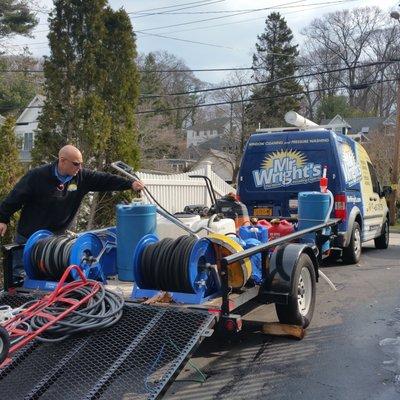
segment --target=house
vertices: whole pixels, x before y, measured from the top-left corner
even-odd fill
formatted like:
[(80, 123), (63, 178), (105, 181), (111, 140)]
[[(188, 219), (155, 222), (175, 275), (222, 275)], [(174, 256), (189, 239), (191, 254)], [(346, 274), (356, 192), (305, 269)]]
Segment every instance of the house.
[(38, 124), (38, 118), (41, 112), (42, 108), (44, 104), (45, 97), (37, 94), (17, 119), (16, 124), (15, 131), (17, 138), (21, 140), (20, 161), (23, 163), (29, 163), (31, 160), (31, 151), (33, 147), (35, 131), (36, 131)]
[(389, 117), (368, 117), (344, 118), (337, 114), (333, 119), (322, 119), (320, 125), (330, 125), (335, 132), (345, 134), (343, 135), (348, 135), (357, 141), (368, 141), (368, 133), (375, 130), (382, 130), (386, 134), (391, 134), (391, 127), (396, 126), (396, 120), (393, 115), (389, 115)]
[(226, 117), (222, 117), (220, 118), (216, 118), (209, 121), (204, 122), (196, 124), (186, 129), (187, 147), (188, 148), (192, 145), (197, 146), (201, 143), (206, 141), (217, 137), (229, 132), (238, 132), (239, 128), (238, 123), (230, 118)]
[(206, 164), (210, 164), (212, 171), (226, 182), (230, 184), (232, 181), (233, 171), (233, 167), (235, 160), (234, 156), (211, 148), (208, 152), (191, 167), (191, 170), (195, 170), (202, 166)]

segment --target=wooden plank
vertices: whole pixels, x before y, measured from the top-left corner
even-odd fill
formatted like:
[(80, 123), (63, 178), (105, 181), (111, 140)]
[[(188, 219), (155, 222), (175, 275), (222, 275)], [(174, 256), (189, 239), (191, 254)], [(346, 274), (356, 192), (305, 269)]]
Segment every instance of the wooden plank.
[(300, 340), (304, 338), (305, 334), (305, 329), (300, 326), (294, 325), (285, 324), (281, 324), (276, 322), (271, 322), (267, 323), (264, 323), (262, 327), (262, 333), (275, 336), (285, 336), (295, 338)]

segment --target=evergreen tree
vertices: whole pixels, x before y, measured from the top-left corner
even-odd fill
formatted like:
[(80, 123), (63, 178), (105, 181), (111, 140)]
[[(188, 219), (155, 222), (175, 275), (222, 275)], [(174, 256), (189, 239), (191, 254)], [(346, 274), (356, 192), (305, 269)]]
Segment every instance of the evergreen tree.
[[(139, 165), (139, 148), (138, 144), (135, 113), (138, 105), (139, 87), (139, 75), (135, 60), (137, 56), (134, 35), (129, 17), (125, 11), (120, 10), (115, 12), (108, 7), (104, 18), (106, 30), (102, 59), (105, 79), (103, 85), (102, 99), (104, 99), (107, 112), (110, 117), (110, 133), (106, 145), (107, 150), (104, 154), (104, 165), (106, 169), (113, 161), (122, 160), (137, 169)], [(112, 222), (113, 211), (116, 204), (122, 200), (128, 200), (132, 197), (130, 192), (123, 192), (112, 195), (108, 193), (98, 195), (99, 203), (92, 219), (94, 226)]]
[(303, 89), (296, 79), (280, 79), (292, 76), (296, 73), (296, 58), (299, 54), (297, 47), (299, 45), (292, 45), (293, 35), (285, 20), (279, 13), (273, 12), (267, 17), (265, 29), (263, 33), (257, 37), (256, 52), (253, 56), (254, 79), (258, 82), (267, 82), (263, 84), (254, 85), (253, 93), (251, 98), (255, 100), (250, 103), (247, 109), (247, 114), (250, 124), (256, 126), (269, 127), (282, 124), (284, 120), (284, 114), (290, 110), (298, 110), (300, 97), (298, 96), (275, 97), (287, 93), (297, 93)]
[[(136, 56), (135, 39), (129, 18), (125, 11), (121, 10), (115, 12), (107, 6), (106, 0), (55, 0), (55, 8), (50, 17), (50, 30), (49, 37), (51, 54), (45, 61), (44, 67), (46, 100), (40, 119), (33, 152), (34, 163), (53, 160), (60, 147), (68, 143), (74, 144), (82, 151), (87, 165), (92, 169), (105, 170), (111, 161), (122, 159), (137, 168), (139, 158), (137, 145), (135, 111), (137, 104), (139, 79), (135, 61)], [(95, 216), (100, 208), (107, 211), (101, 223), (106, 224), (112, 217), (114, 213), (101, 202), (96, 194), (90, 211), (89, 224), (95, 223)]]
[(0, 38), (8, 37), (14, 34), (25, 35), (29, 35), (33, 28), (37, 25), (38, 21), (35, 16), (31, 11), (26, 1), (5, 0), (1, 0), (0, 5)]
[[(0, 164), (0, 202), (7, 196), (14, 186), (22, 173), (22, 167), (19, 161), (19, 154), (18, 145), (14, 131), (15, 121), (12, 117), (8, 117), (0, 127), (0, 160), (6, 160)], [(10, 223), (6, 236), (3, 240), (3, 243), (8, 243), (12, 242), (12, 237), (14, 233), (15, 223), (15, 215)]]

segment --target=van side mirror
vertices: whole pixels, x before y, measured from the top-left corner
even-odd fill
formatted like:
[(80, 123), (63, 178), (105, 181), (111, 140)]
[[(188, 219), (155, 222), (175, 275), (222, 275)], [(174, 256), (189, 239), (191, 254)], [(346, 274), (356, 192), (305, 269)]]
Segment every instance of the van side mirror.
[(390, 195), (392, 193), (392, 189), (391, 186), (384, 186), (381, 192), (381, 197), (385, 197)]

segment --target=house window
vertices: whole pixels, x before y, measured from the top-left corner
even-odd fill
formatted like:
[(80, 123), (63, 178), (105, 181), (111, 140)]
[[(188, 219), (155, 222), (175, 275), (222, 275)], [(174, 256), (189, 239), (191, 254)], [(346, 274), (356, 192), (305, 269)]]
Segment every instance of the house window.
[(24, 135), (23, 141), (23, 145), (22, 149), (25, 151), (31, 151), (33, 147), (33, 132), (25, 132)]

